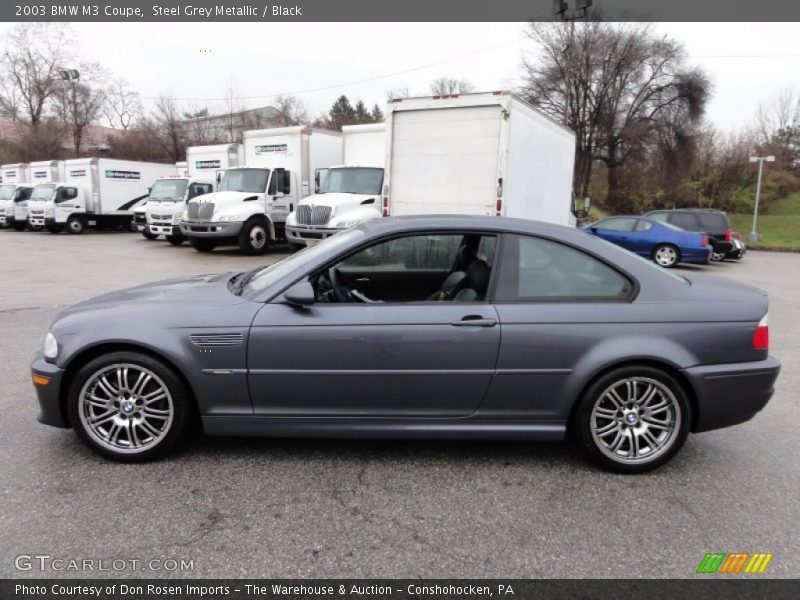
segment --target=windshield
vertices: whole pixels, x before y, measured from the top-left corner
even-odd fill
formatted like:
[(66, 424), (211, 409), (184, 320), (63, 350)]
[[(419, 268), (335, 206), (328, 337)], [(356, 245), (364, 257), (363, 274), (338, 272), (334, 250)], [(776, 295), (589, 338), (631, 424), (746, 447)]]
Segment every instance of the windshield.
[(0, 188), (0, 201), (9, 200), (13, 197), (16, 186), (14, 185), (2, 185)]
[(31, 197), (31, 200), (41, 200), (48, 201), (52, 199), (53, 193), (55, 189), (55, 185), (38, 185), (34, 190)]
[(319, 190), (319, 194), (332, 193), (373, 194), (380, 194), (381, 187), (383, 179), (383, 170), (378, 168), (338, 168), (329, 170)]
[(269, 175), (270, 169), (233, 169), (225, 172), (218, 188), (218, 191), (231, 191), (251, 193), (264, 193)]
[(347, 244), (353, 239), (364, 236), (364, 232), (359, 229), (349, 229), (333, 235), (323, 240), (314, 246), (308, 247), (280, 261), (258, 271), (250, 277), (242, 291), (242, 295), (250, 295), (263, 290), (274, 284), (294, 270), (314, 261), (319, 256), (327, 253)]
[(33, 188), (27, 187), (18, 187), (15, 192), (14, 199), (15, 202), (22, 202), (28, 200), (31, 196), (33, 192)]
[(155, 182), (152, 187), (149, 196), (150, 201), (151, 200), (178, 202), (182, 200), (189, 181), (185, 179), (162, 179)]

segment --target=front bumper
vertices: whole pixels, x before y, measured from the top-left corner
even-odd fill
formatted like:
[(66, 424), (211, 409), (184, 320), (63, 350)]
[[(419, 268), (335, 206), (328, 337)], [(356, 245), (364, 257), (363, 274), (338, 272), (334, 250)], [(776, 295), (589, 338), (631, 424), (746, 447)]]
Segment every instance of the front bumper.
[(36, 419), (41, 423), (55, 427), (68, 428), (68, 423), (61, 405), (61, 388), (64, 371), (54, 364), (46, 362), (40, 349), (35, 356), (31, 366), (32, 375), (36, 375), (47, 378), (50, 382), (46, 385), (34, 385), (39, 403), (39, 413)]
[(286, 226), (285, 230), (287, 241), (291, 243), (306, 245), (310, 242), (312, 244), (342, 231), (341, 229), (325, 227), (303, 226)]
[(150, 232), (154, 234), (169, 236), (181, 236), (183, 235), (181, 231), (180, 226), (168, 224), (158, 223), (151, 223), (147, 225)]
[(13, 226), (15, 222), (15, 218), (14, 215), (0, 215), (0, 226), (7, 227)]
[(762, 361), (693, 367), (683, 370), (693, 389), (697, 400), (697, 416), (692, 431), (699, 432), (735, 425), (749, 420), (765, 406), (773, 394), (775, 381), (781, 368), (780, 362), (771, 356)]
[(243, 226), (243, 222), (209, 222), (185, 221), (180, 224), (180, 231), (184, 236), (189, 237), (216, 238), (214, 237), (233, 237), (238, 236), (241, 231)]
[(27, 221), (31, 227), (44, 227), (49, 224), (51, 225), (55, 223), (55, 218), (46, 218), (43, 216), (29, 215)]

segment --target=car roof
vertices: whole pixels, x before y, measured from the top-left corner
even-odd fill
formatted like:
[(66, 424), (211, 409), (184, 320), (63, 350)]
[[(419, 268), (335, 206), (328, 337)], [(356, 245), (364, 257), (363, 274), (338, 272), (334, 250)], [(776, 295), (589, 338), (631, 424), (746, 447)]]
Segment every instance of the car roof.
[(648, 212), (647, 214), (660, 213), (666, 212), (670, 213), (677, 212), (705, 213), (715, 213), (724, 214), (724, 211), (719, 209), (707, 208), (680, 208), (676, 209), (661, 209)]

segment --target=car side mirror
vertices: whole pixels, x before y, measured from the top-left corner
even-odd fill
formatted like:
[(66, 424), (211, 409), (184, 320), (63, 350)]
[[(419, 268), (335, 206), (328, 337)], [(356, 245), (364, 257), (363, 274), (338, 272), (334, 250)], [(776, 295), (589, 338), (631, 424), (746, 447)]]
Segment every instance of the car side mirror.
[(316, 300), (314, 288), (310, 282), (306, 281), (302, 281), (295, 284), (284, 293), (284, 297), (287, 302), (293, 305), (301, 307), (309, 306), (314, 304)]

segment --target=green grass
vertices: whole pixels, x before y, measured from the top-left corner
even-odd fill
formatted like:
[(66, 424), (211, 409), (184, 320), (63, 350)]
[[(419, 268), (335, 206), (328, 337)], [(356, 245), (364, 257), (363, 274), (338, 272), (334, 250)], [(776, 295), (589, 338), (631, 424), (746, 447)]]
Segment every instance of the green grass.
[(768, 209), (768, 214), (772, 216), (800, 215), (800, 192), (795, 192), (784, 198), (771, 202)]
[[(756, 249), (760, 248), (767, 249), (789, 250), (800, 251), (800, 198), (794, 198), (799, 206), (794, 214), (775, 214), (771, 209), (770, 214), (758, 215), (757, 230), (759, 237), (758, 242), (750, 242), (748, 237), (752, 227), (752, 215), (742, 214), (729, 214), (734, 230), (741, 233), (748, 247)], [(778, 204), (784, 201), (777, 201), (773, 206)], [(792, 197), (783, 200), (790, 201)], [(792, 203), (786, 202), (786, 206)]]

